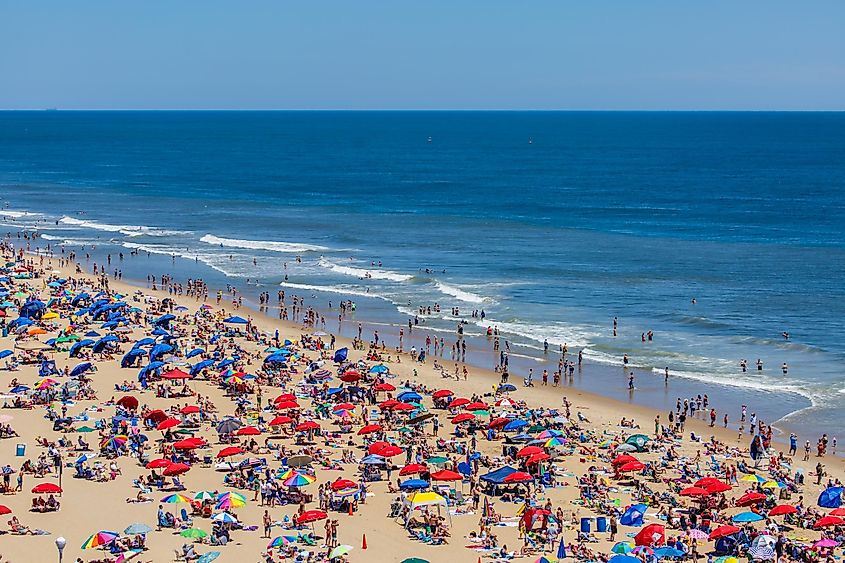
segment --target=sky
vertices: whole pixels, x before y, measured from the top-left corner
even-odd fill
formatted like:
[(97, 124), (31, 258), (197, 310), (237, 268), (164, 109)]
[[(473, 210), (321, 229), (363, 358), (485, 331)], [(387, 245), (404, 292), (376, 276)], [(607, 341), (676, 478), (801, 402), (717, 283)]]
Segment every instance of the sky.
[(0, 0), (0, 109), (454, 109), (683, 110), (845, 110), (845, 0), (741, 0), (660, 1), (650, 0), (450, 1), (362, 0), (120, 1)]

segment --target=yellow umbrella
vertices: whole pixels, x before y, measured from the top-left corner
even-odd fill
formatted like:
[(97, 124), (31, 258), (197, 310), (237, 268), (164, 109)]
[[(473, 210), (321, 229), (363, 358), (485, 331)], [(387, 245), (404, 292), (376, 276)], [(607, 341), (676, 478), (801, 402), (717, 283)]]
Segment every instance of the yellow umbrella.
[(50, 311), (42, 316), (42, 320), (50, 320), (54, 319), (59, 318), (59, 314), (53, 311)]

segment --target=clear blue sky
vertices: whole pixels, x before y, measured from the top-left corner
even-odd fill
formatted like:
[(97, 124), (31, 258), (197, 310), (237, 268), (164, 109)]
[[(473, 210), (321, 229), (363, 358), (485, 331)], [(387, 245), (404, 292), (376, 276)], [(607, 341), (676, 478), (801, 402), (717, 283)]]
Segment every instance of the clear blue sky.
[(500, 108), (554, 109), (845, 109), (845, 0), (741, 0), (624, 0), (530, 1), (508, 0), (402, 0), (194, 1), (0, 0), (0, 108), (224, 108), (477, 109)]

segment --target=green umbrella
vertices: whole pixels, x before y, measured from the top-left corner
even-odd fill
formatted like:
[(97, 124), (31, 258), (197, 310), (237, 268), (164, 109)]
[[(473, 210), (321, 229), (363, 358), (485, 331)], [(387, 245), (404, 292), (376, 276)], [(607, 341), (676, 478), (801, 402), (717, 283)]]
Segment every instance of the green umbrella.
[(200, 529), (193, 528), (189, 528), (182, 531), (180, 533), (181, 536), (187, 538), (205, 538), (208, 534), (204, 531)]
[(95, 431), (95, 429), (88, 426), (82, 426), (76, 429), (79, 432), (87, 433)]
[(135, 523), (128, 526), (124, 531), (125, 534), (130, 535), (137, 535), (146, 534), (152, 531), (151, 527), (145, 524), (141, 523)]
[(440, 456), (435, 456), (427, 459), (426, 461), (431, 464), (436, 465), (445, 463), (449, 461), (448, 458)]
[(429, 563), (429, 561), (419, 558), (415, 557), (411, 557), (404, 560), (400, 563)]

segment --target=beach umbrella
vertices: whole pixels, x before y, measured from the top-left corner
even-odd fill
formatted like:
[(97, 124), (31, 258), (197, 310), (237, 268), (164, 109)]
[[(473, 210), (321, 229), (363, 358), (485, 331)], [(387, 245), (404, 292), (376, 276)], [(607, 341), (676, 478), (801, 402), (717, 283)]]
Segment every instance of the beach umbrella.
[(7, 350), (0, 351), (0, 359), (2, 359), (10, 356), (13, 354), (12, 350), (6, 349)]
[[(840, 507), (840, 508), (835, 509), (830, 512), (829, 515), (834, 516), (845, 516), (845, 508)], [(3, 418), (1, 417), (0, 417), (1, 420)]]
[(459, 481), (463, 479), (463, 476), (459, 473), (449, 470), (442, 470), (431, 474), (430, 478), (435, 481)]
[(159, 423), (156, 427), (157, 430), (162, 431), (178, 426), (182, 422), (178, 419), (171, 417)]
[(543, 453), (543, 449), (537, 446), (525, 446), (517, 452), (516, 457), (529, 457), (535, 454)]
[(220, 522), (232, 524), (237, 523), (237, 519), (232, 515), (227, 512), (220, 512), (212, 517), (212, 520)]
[(700, 540), (704, 540), (708, 539), (708, 534), (703, 531), (697, 528), (693, 528), (688, 531), (687, 534), (691, 539)]
[(196, 561), (196, 563), (210, 563), (216, 559), (220, 556), (221, 552), (217, 551), (213, 551), (202, 555)]
[(436, 391), (432, 394), (432, 397), (436, 399), (453, 396), (454, 392), (448, 389), (444, 389)]
[(87, 549), (96, 548), (112, 542), (120, 535), (115, 532), (105, 531), (101, 531), (92, 535), (82, 544), (81, 549)]
[(243, 449), (239, 447), (235, 446), (231, 446), (225, 448), (218, 452), (216, 456), (218, 459), (241, 454), (245, 453)]
[(183, 463), (173, 463), (165, 468), (164, 467), (163, 476), (177, 476), (188, 472), (192, 467), (188, 465)]
[(766, 495), (762, 493), (755, 492), (747, 493), (736, 500), (736, 506), (748, 506), (762, 502), (766, 500)]
[(51, 483), (41, 483), (32, 488), (31, 492), (38, 494), (57, 494), (62, 492), (62, 488), (55, 484)]
[(139, 535), (146, 534), (152, 531), (151, 527), (145, 524), (141, 523), (134, 523), (125, 528), (124, 533), (128, 535)]
[(365, 426), (358, 430), (357, 435), (364, 435), (376, 432), (383, 431), (383, 426), (376, 424), (372, 424)]
[(708, 536), (708, 540), (712, 540), (732, 535), (742, 530), (736, 526), (728, 525), (722, 525), (712, 530)]
[(222, 322), (229, 324), (248, 324), (247, 320), (239, 316), (231, 316), (227, 318)]
[(0, 505), (0, 515), (4, 515), (12, 513), (11, 509), (8, 507), (4, 505)]
[(139, 404), (138, 399), (132, 396), (126, 395), (117, 400), (116, 404), (121, 406), (129, 410), (134, 410), (138, 408)]
[(812, 547), (825, 549), (834, 548), (840, 544), (836, 540), (828, 538), (824, 538), (814, 543)]
[(188, 528), (180, 532), (180, 536), (187, 538), (197, 539), (198, 538), (203, 538), (207, 536), (207, 532), (200, 529), (194, 528)]
[(680, 491), (679, 496), (701, 497), (707, 496), (710, 494), (706, 489), (699, 487), (689, 487)]
[(619, 554), (621, 555), (616, 555), (612, 557), (608, 560), (608, 563), (643, 563), (639, 558), (632, 556)]
[(253, 426), (243, 427), (238, 429), (235, 434), (239, 436), (251, 436), (260, 435), (261, 431), (257, 428)]
[(821, 518), (814, 523), (813, 527), (817, 529), (832, 526), (837, 526), (845, 524), (845, 520), (841, 517), (828, 515)]
[(625, 443), (618, 446), (617, 445), (616, 451), (619, 452), (632, 452), (637, 451), (637, 449), (635, 445)]
[(333, 549), (330, 553), (329, 558), (332, 559), (348, 554), (353, 548), (352, 546), (348, 545), (339, 545)]
[(662, 547), (654, 550), (654, 554), (658, 557), (662, 558), (665, 557), (684, 557), (685, 553), (677, 549), (670, 547)]
[(151, 469), (165, 468), (171, 464), (172, 462), (168, 460), (163, 458), (159, 458), (151, 461), (146, 464), (144, 468)]
[(228, 492), (221, 494), (215, 507), (217, 510), (224, 510), (241, 507), (246, 505), (246, 499), (242, 494)]
[(772, 508), (768, 513), (768, 517), (790, 514), (794, 514), (798, 512), (797, 508), (793, 506), (784, 504), (782, 505), (778, 505)]
[(529, 425), (528, 421), (522, 420), (514, 420), (507, 423), (503, 428), (504, 431), (516, 431)]
[(427, 560), (425, 560), (420, 558), (414, 557), (410, 557), (412, 558), (407, 558), (400, 562), (401, 563), (431, 563)]
[(665, 542), (665, 527), (660, 524), (649, 524), (643, 528), (634, 536), (636, 546), (642, 546), (663, 545)]
[(175, 380), (191, 379), (191, 375), (179, 369), (175, 369), (164, 373), (161, 376), (162, 379)]
[(195, 405), (188, 405), (186, 406), (181, 408), (179, 412), (182, 414), (186, 415), (190, 414), (199, 413), (201, 409), (200, 408), (199, 406)]
[(277, 402), (274, 406), (278, 410), (300, 409), (300, 405), (296, 401), (292, 400), (285, 400)]
[(347, 479), (338, 478), (338, 479), (331, 483), (330, 487), (333, 491), (337, 491), (345, 489), (357, 488), (358, 487), (357, 483)]
[(186, 354), (185, 358), (192, 358), (198, 355), (205, 353), (205, 350), (204, 350), (200, 348), (195, 348)]
[(628, 542), (617, 542), (611, 549), (611, 553), (621, 554), (625, 554), (629, 553), (634, 550), (634, 545)]
[(488, 410), (489, 406), (483, 402), (477, 401), (465, 405), (465, 410), (472, 411), (484, 411)]
[(726, 483), (717, 481), (717, 482), (709, 484), (704, 487), (709, 493), (714, 494), (718, 493), (725, 492), (732, 490), (732, 486)]
[(378, 392), (391, 392), (396, 390), (396, 387), (389, 383), (383, 382), (385, 383), (380, 383), (373, 386), (373, 391)]
[(207, 500), (216, 500), (217, 496), (214, 492), (208, 491), (199, 491), (194, 495), (193, 499), (201, 502)]
[(288, 487), (301, 487), (306, 486), (316, 481), (316, 477), (309, 475), (297, 472), (290, 477), (283, 482), (284, 485)]
[(763, 561), (775, 559), (775, 553), (771, 546), (763, 544), (757, 544), (759, 545), (754, 545), (749, 549), (749, 553), (753, 560)]
[(299, 432), (307, 431), (316, 430), (320, 429), (320, 425), (315, 422), (310, 420), (299, 424), (294, 429)]
[(298, 538), (295, 536), (278, 536), (269, 543), (267, 549), (280, 548), (295, 542)]
[(619, 467), (619, 472), (633, 472), (640, 471), (646, 467), (642, 462), (636, 461), (629, 462)]
[(186, 450), (197, 449), (205, 444), (204, 439), (196, 437), (192, 437), (194, 438), (189, 438), (173, 443), (173, 449), (179, 449)]
[(399, 475), (402, 476), (421, 473), (428, 471), (428, 469), (425, 465), (419, 464), (408, 464), (400, 470)]
[(765, 479), (757, 475), (753, 474), (749, 474), (739, 478), (739, 481), (746, 482), (750, 482), (761, 483), (765, 482)]
[(453, 424), (458, 424), (472, 420), (476, 418), (474, 414), (468, 413), (462, 413), (450, 419)]
[(643, 523), (643, 519), (648, 507), (646, 504), (635, 504), (626, 509), (620, 519), (620, 524), (627, 526), (641, 526)]
[(750, 511), (737, 514), (732, 517), (732, 521), (738, 523), (747, 523), (756, 522), (764, 519), (765, 518), (761, 515)]
[(309, 510), (304, 512), (297, 517), (295, 519), (298, 524), (310, 523), (325, 519), (328, 517), (326, 512), (319, 510)]
[(217, 423), (216, 429), (219, 434), (226, 434), (234, 432), (238, 429), (243, 425), (239, 420), (232, 418), (227, 418)]
[(274, 418), (269, 422), (269, 426), (279, 426), (284, 424), (288, 424), (293, 422), (293, 420), (290, 416), (281, 415)]

